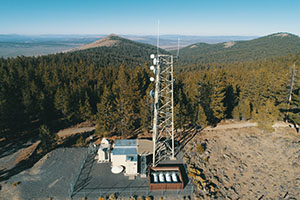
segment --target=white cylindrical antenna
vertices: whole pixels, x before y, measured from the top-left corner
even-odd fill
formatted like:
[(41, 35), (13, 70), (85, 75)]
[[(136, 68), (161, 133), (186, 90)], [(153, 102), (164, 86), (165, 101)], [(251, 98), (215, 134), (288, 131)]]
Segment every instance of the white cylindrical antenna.
[(150, 92), (150, 97), (154, 98), (154, 91), (152, 89)]

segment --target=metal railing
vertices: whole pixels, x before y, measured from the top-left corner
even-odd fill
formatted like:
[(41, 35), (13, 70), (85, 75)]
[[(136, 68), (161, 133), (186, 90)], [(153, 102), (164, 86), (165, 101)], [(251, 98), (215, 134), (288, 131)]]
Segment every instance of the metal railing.
[(75, 176), (74, 177), (74, 178), (70, 185), (69, 196), (71, 200), (74, 194), (74, 189), (79, 178), (85, 164), (89, 154), (92, 153), (96, 152), (97, 147), (92, 145), (90, 145), (87, 150), (87, 151), (84, 156), (82, 160), (81, 164)]
[(149, 186), (137, 187), (133, 187), (127, 188), (129, 187), (113, 188), (85, 188), (76, 193), (76, 196), (85, 197), (101, 197), (108, 196), (112, 194), (114, 194), (117, 196), (123, 197), (138, 196), (188, 196), (188, 195), (192, 196), (193, 194), (194, 188), (192, 184), (191, 184), (189, 185), (188, 185), (183, 189), (163, 190), (151, 190), (150, 191)]

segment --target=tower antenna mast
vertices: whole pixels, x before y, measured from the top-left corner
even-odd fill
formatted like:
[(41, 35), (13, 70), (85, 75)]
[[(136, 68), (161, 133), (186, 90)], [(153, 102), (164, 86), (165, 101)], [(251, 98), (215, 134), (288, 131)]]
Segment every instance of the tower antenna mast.
[(174, 88), (173, 65), (173, 55), (159, 53), (159, 35), (158, 33), (157, 50), (157, 55), (152, 54), (150, 57), (154, 65), (149, 68), (154, 71), (153, 72), (155, 76), (150, 78), (150, 80), (155, 81), (154, 103), (153, 122), (153, 134), (152, 138), (153, 142), (153, 158), (152, 162), (153, 166), (157, 166), (157, 164), (164, 160), (170, 159), (174, 161), (175, 157), (174, 129)]

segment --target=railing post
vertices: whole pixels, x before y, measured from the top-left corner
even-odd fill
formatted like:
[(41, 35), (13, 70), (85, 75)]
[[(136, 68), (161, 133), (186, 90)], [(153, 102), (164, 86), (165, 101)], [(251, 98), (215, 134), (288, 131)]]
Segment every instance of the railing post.
[(69, 194), (69, 198), (72, 199), (73, 190), (73, 186), (71, 182), (70, 187)]

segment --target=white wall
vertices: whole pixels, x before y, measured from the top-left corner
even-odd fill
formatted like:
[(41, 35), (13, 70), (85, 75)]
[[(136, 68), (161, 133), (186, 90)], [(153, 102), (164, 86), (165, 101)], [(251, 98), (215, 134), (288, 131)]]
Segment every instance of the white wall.
[(126, 164), (125, 165), (126, 159), (126, 155), (114, 155), (112, 154), (111, 156), (112, 166), (121, 166), (119, 165), (125, 166)]
[(126, 161), (126, 165), (125, 174), (130, 175), (136, 175), (137, 173), (137, 162)]
[(125, 174), (128, 175), (135, 175), (139, 172), (137, 172), (138, 168), (138, 165), (136, 161), (132, 162), (133, 161), (126, 161), (126, 155), (113, 155), (113, 154), (111, 155), (112, 167), (117, 166), (124, 166), (125, 168)]

